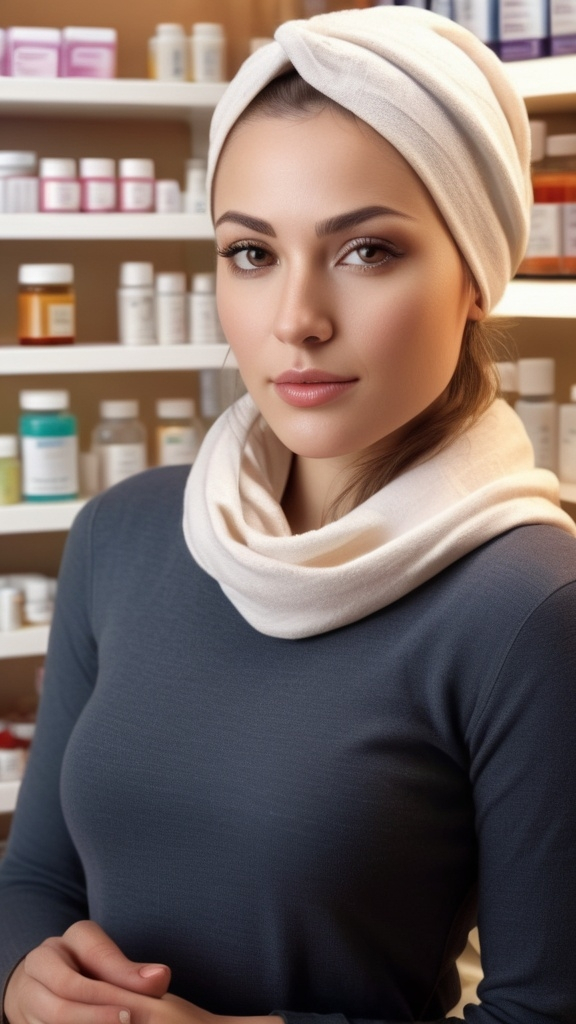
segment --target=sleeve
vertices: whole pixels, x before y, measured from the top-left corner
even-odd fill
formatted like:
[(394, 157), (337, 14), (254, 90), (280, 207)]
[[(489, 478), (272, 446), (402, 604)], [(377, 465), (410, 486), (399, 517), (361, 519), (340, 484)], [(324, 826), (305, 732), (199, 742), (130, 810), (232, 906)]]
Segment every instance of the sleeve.
[(90, 533), (96, 498), (82, 512), (75, 522), (67, 540), (59, 578), (55, 612), (51, 630), (36, 732), (12, 825), (7, 851), (0, 867), (0, 993), (4, 987), (16, 963), (32, 948), (51, 935), (62, 934), (71, 923), (87, 916), (86, 898), (83, 873), (63, 817), (59, 795), (60, 767), (69, 736), (93, 689), (97, 668), (96, 648), (90, 625)]
[[(470, 723), (468, 740), (479, 852), (479, 903), (478, 920), (483, 975), (478, 990), (479, 1004), (467, 1004), (462, 1012), (466, 1024), (573, 1024), (576, 1020), (576, 581), (555, 592), (534, 610), (510, 643), (490, 690)], [(277, 1010), (287, 1024), (350, 1024), (349, 1019), (339, 1014), (323, 1015)], [(463, 1018), (450, 1016), (441, 1020), (455, 1022)], [(377, 1024), (397, 1024), (386, 1019)], [(369, 1023), (355, 1019), (354, 1024)]]

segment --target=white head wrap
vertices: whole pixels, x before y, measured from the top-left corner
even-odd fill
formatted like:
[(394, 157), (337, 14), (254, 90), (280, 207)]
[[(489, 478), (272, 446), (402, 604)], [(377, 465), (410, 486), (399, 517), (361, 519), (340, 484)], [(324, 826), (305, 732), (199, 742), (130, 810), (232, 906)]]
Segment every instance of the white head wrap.
[(366, 122), (396, 148), (419, 175), (438, 206), (479, 287), (485, 313), (498, 302), (524, 254), (528, 233), (532, 192), (530, 178), (530, 134), (525, 104), (513, 87), (500, 60), (470, 32), (448, 19), (414, 7), (379, 6), (367, 9), (342, 11), (284, 23), (275, 32), (275, 41), (259, 49), (242, 66), (217, 106), (212, 122), (207, 184), (210, 191), (215, 168), (227, 135), (249, 103), (273, 79), (293, 67), (310, 85)]

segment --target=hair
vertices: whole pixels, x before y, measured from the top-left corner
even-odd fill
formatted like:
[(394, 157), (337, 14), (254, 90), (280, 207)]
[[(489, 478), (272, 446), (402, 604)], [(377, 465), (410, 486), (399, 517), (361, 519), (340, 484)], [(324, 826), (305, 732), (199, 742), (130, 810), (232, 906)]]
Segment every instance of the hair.
[[(376, 443), (358, 459), (351, 478), (326, 511), (326, 521), (333, 521), (367, 499), (410, 467), (431, 457), (476, 421), (499, 393), (498, 375), (494, 364), (501, 331), (492, 321), (482, 320), (466, 322), (457, 366), (440, 403), (435, 402), (411, 422), (396, 446), (391, 449), (387, 438)], [(307, 83), (292, 69), (271, 81), (250, 103), (240, 117), (237, 125), (266, 116), (298, 119), (326, 108), (358, 121), (355, 115)], [(471, 278), (470, 269), (462, 260)]]

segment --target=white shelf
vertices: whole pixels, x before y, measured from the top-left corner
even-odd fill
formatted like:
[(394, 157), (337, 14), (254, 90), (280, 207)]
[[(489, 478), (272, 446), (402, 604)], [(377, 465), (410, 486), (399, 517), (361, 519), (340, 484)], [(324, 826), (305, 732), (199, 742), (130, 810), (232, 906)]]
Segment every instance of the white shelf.
[(213, 238), (213, 229), (209, 215), (179, 214), (128, 214), (124, 213), (92, 214), (85, 213), (67, 214), (36, 213), (32, 214), (0, 214), (0, 239), (9, 240), (102, 240), (141, 239), (164, 240), (209, 240)]
[(548, 112), (566, 110), (574, 110), (576, 106), (576, 55), (566, 55), (526, 61), (508, 62), (504, 65), (509, 76), (525, 99), (529, 113)]
[(47, 648), (49, 629), (49, 625), (27, 626), (12, 632), (0, 632), (0, 659), (15, 658), (39, 655), (43, 655)]
[(225, 84), (167, 83), (150, 80), (122, 79), (99, 80), (93, 79), (21, 79), (5, 77), (0, 79), (0, 105), (3, 115), (34, 115), (38, 116), (128, 118), (183, 120), (188, 123), (196, 122), (199, 116), (211, 117), (212, 110), (225, 89)]
[(11, 813), (15, 809), (18, 793), (20, 786), (20, 781), (15, 782), (0, 782), (0, 813)]
[(48, 347), (36, 346), (0, 346), (0, 375), (60, 374), (188, 370), (229, 367), (236, 368), (236, 363), (227, 345), (199, 345), (189, 344), (166, 346), (162, 345), (130, 346), (117, 343), (76, 344)]
[(493, 315), (520, 318), (576, 318), (576, 280), (566, 280), (514, 279), (509, 285), (503, 298), (493, 311)]
[(74, 519), (85, 503), (87, 499), (76, 499), (67, 501), (25, 502), (12, 505), (0, 506), (0, 534), (18, 534), (45, 532), (68, 531)]

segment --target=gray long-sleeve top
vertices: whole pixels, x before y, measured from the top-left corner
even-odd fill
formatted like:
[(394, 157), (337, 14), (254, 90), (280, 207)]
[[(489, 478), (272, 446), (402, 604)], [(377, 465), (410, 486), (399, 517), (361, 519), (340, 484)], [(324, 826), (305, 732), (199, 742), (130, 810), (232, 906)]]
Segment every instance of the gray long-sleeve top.
[(184, 468), (145, 472), (92, 501), (78, 518), (68, 539), (51, 636), (39, 722), (6, 857), (0, 869), (0, 984), (26, 950), (85, 915), (97, 920), (131, 958), (170, 964), (174, 992), (215, 1013), (242, 1015), (282, 1012), (289, 1024), (306, 1024), (309, 1013), (326, 1015), (326, 1024), (358, 1019), (390, 1022), (443, 1019), (458, 998), (454, 962), (478, 913), (485, 976), (481, 1005), (466, 1011), (471, 1024), (573, 1024), (576, 1020), (576, 541), (554, 527), (520, 527), (479, 548), (398, 602), (352, 625), (303, 640), (280, 640), (258, 633), (242, 619), (214, 581), (195, 565), (184, 543), (181, 526)]

